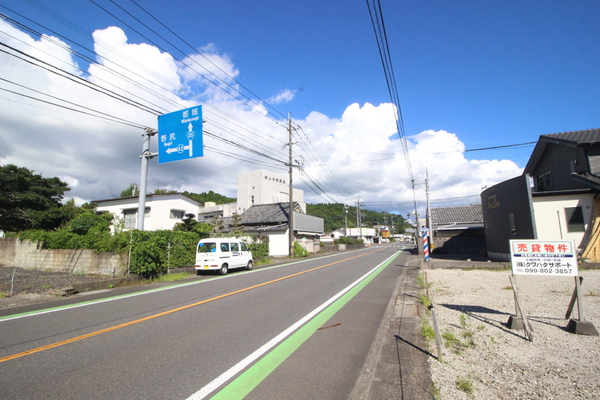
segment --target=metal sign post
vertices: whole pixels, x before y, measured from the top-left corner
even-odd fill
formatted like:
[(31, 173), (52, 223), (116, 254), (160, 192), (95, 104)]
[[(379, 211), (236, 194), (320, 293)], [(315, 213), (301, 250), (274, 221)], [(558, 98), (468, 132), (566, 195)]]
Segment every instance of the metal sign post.
[(202, 106), (198, 106), (158, 116), (158, 150), (159, 164), (199, 157), (203, 156), (203, 141)]

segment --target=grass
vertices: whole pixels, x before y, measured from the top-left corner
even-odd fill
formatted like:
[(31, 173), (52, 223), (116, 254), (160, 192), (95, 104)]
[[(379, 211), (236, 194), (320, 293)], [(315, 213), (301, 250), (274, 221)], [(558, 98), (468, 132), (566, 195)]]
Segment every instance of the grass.
[(181, 272), (182, 273), (166, 274), (152, 280), (154, 282), (169, 282), (176, 281), (188, 278), (188, 277), (192, 276), (192, 274)]
[(428, 307), (431, 305), (431, 301), (429, 297), (424, 293), (422, 293), (419, 295), (419, 299), (422, 304), (426, 307)]
[(460, 316), (460, 326), (464, 329), (466, 328), (467, 324), (467, 319), (466, 314), (462, 313)]
[(459, 377), (458, 377), (455, 383), (456, 388), (461, 391), (470, 395), (471, 394), (473, 393), (473, 385), (471, 381), (465, 378)]
[(47, 290), (45, 289), (49, 289), (55, 286), (51, 284), (46, 284), (48, 285), (43, 285), (42, 284), (41, 289)]
[(428, 283), (426, 278), (425, 274), (422, 273), (418, 275), (418, 282), (420, 289), (424, 290), (429, 288), (434, 284), (432, 283)]
[(597, 297), (600, 296), (600, 294), (593, 292), (595, 291), (590, 290), (587, 296)]
[(434, 384), (436, 383), (432, 383), (431, 394), (433, 395), (433, 399), (436, 400), (441, 400), (441, 392), (439, 387)]
[(0, 292), (0, 298), (4, 298), (9, 296), (8, 294), (4, 292)]
[(443, 332), (441, 336), (444, 341), (444, 343), (445, 347), (450, 348), (458, 349), (460, 348), (462, 344), (461, 342), (455, 335), (452, 331), (448, 329)]
[(433, 328), (424, 318), (422, 321), (421, 332), (421, 334), (424, 338), (428, 347), (429, 343), (435, 339), (435, 333)]
[[(444, 343), (445, 347), (451, 349), (456, 354), (460, 354), (463, 349), (467, 348), (471, 348), (475, 346), (474, 336), (476, 332), (469, 327), (469, 318), (468, 314), (463, 313), (459, 316), (461, 329), (459, 336), (453, 330), (449, 328), (442, 332), (441, 336)], [(485, 326), (481, 325), (476, 328), (480, 331), (485, 330)]]

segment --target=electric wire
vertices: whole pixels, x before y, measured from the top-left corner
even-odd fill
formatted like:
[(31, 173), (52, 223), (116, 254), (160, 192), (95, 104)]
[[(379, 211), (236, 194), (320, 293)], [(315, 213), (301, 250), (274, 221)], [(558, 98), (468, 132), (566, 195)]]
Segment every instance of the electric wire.
[[(261, 101), (261, 104), (265, 104), (265, 105), (283, 118), (287, 118), (285, 114), (278, 110), (269, 103), (261, 98), (251, 90), (240, 82), (230, 75), (219, 66), (213, 62), (202, 53), (198, 53), (196, 49), (188, 42), (149, 12), (145, 8), (141, 6), (134, 0), (129, 0), (134, 4), (141, 10), (150, 17), (158, 23), (177, 38), (183, 43), (196, 53), (202, 57), (208, 62), (214, 66), (220, 71), (226, 75), (240, 86), (249, 92), (253, 96)], [(255, 102), (255, 100), (249, 98), (250, 102)], [(111, 0), (111, 2), (115, 2)]]
[[(210, 131), (206, 134), (216, 140), (223, 141), (221, 142), (246, 150), (244, 151), (249, 151), (253, 153), (254, 154), (270, 159), (279, 163), (285, 164), (285, 162), (279, 158), (264, 154), (263, 152), (258, 151), (251, 149), (247, 147), (234, 142), (227, 139), (222, 138), (217, 135), (213, 134)], [(304, 131), (303, 133), (309, 143), (307, 146), (302, 146), (313, 159), (320, 158), (322, 161), (322, 157), (320, 157), (319, 153), (313, 150), (314, 147), (310, 141), (310, 140)], [(70, 51), (75, 52), (76, 55), (90, 63), (92, 63), (95, 61), (79, 52), (77, 52), (69, 48)], [(345, 188), (339, 184), (334, 180), (331, 178), (335, 179), (335, 177), (331, 174), (330, 173), (331, 177), (329, 179), (332, 184), (337, 186), (338, 191), (340, 189), (345, 190)], [(322, 192), (326, 194), (325, 190), (318, 184), (316, 182), (312, 177), (308, 176), (309, 180)], [(63, 18), (54, 13), (52, 13), (48, 10), (45, 11), (49, 12), (60, 20), (64, 21), (65, 24), (66, 22), (69, 26), (76, 27), (76, 25), (71, 24)], [(119, 20), (123, 23), (135, 31), (146, 39), (150, 41), (150, 40), (139, 32), (134, 29), (129, 25), (124, 22), (125, 21)], [(220, 125), (222, 128), (227, 129), (226, 127), (221, 124), (220, 124), (213, 120), (210, 120), (209, 123), (211, 123), (215, 125)], [(16, 21), (12, 20), (13, 23), (17, 24), (22, 28), (29, 28), (23, 25), (25, 24), (21, 24)], [(229, 130), (229, 132), (239, 137), (239, 134), (232, 130)], [(156, 34), (164, 40), (165, 40), (162, 36), (158, 35), (154, 30), (150, 29), (152, 32)], [(62, 72), (64, 73), (67, 72), (59, 68), (52, 66), (52, 67), (56, 68)], [(77, 46), (84, 48), (86, 47), (81, 45), (82, 44), (77, 44)], [(55, 99), (62, 101), (64, 101), (64, 99), (62, 99), (55, 97)], [(157, 114), (158, 110), (153, 110), (154, 112), (152, 113)], [(253, 161), (255, 160), (250, 160), (246, 158), (244, 161)], [(98, 6), (99, 6), (97, 3), (92, 0), (89, 1), (91, 1)], [(60, 45), (61, 45), (59, 42), (55, 42), (55, 44)], [(336, 200), (330, 197), (330, 199), (336, 202)], [(242, 128), (248, 131), (250, 131), (250, 130), (246, 128)], [(106, 68), (107, 70), (112, 71), (110, 68)], [(110, 14), (114, 17), (117, 18), (113, 14), (109, 13)], [(269, 105), (268, 103), (263, 101), (265, 104)], [(136, 4), (139, 8), (139, 5), (134, 2), (134, 4)], [(115, 121), (114, 119), (110, 119), (108, 120)], [(31, 27), (28, 31), (32, 31)], [(265, 149), (269, 151), (273, 149)], [(110, 1), (114, 4), (115, 4), (112, 0)], [(124, 11), (122, 7), (118, 6)], [(41, 92), (37, 93), (43, 94), (45, 94)], [(71, 108), (63, 107), (64, 108), (70, 109)], [(133, 17), (129, 12), (128, 14)], [(141, 22), (135, 18), (138, 22)], [(35, 33), (39, 34), (39, 31)], [(184, 41), (185, 43), (189, 45), (188, 43)], [(205, 56), (201, 54), (202, 56), (206, 58)], [(119, 65), (116, 62), (115, 65)], [(55, 73), (57, 73), (53, 71), (49, 71)], [(155, 96), (158, 93), (154, 93)], [(297, 126), (297, 128), (302, 128), (298, 126)], [(87, 49), (85, 49), (89, 51), (91, 50)], [(250, 91), (250, 93), (255, 94)], [(279, 111), (278, 113), (282, 115)], [(330, 172), (328, 168), (326, 169)], [(349, 195), (347, 191), (345, 192)], [(64, 48), (64, 44), (62, 47)], [(37, 99), (35, 100), (39, 100), (41, 99)], [(90, 109), (88, 108), (88, 110), (92, 110)], [(237, 125), (241, 127), (239, 124)], [(327, 185), (330, 183), (326, 183)], [(28, 2), (32, 3), (31, 1)], [(130, 70), (127, 71), (131, 72)], [(64, 78), (64, 75), (60, 75), (63, 76)], [(106, 94), (105, 92), (102, 93)], [(257, 97), (259, 96), (254, 95)], [(45, 64), (48, 65), (50, 64)], [(234, 77), (229, 77), (232, 78)], [(56, 105), (58, 104), (53, 104)]]
[[(104, 116), (115, 122), (121, 122), (125, 125), (132, 126), (144, 129), (146, 127), (142, 125), (136, 124), (119, 117), (113, 116), (109, 114), (87, 107), (69, 101), (37, 90), (0, 77), (0, 80), (9, 83), (29, 90), (66, 103)], [(36, 98), (2, 88), (0, 89), (11, 93), (30, 98), (31, 99), (44, 102), (40, 99)], [(60, 105), (53, 103), (49, 103), (53, 105), (59, 106)], [(89, 115), (98, 116), (94, 114), (84, 113)], [(68, 109), (76, 111), (76, 110), (69, 108)]]

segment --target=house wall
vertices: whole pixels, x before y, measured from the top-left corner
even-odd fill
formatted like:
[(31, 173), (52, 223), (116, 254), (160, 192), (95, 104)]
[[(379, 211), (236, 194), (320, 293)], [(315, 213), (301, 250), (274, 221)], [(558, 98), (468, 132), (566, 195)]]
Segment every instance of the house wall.
[(488, 257), (495, 261), (508, 261), (510, 257), (509, 239), (536, 239), (536, 230), (531, 202), (531, 196), (529, 180), (527, 176), (521, 175), (493, 186), (487, 189), (481, 193), (482, 210), (484, 219), (484, 225)]
[[(574, 240), (575, 244), (578, 249), (584, 249), (591, 231), (592, 207), (594, 194), (578, 194), (555, 196), (534, 196), (532, 201), (538, 235), (537, 239), (544, 240)], [(566, 207), (576, 207), (581, 205), (584, 219), (585, 228), (585, 232), (568, 232), (565, 210)]]
[[(183, 196), (170, 194), (172, 195), (153, 195), (147, 198), (145, 206), (151, 212), (145, 214), (144, 225), (144, 230), (169, 230), (173, 228), (175, 224), (181, 222), (183, 218), (171, 218), (171, 210), (176, 210), (183, 211), (183, 215), (190, 213), (197, 217), (199, 213), (199, 208), (197, 203)], [(130, 197), (126, 198), (114, 199), (97, 202), (97, 212), (110, 212), (120, 219), (124, 218), (124, 210), (133, 209), (137, 211), (139, 201), (137, 197)], [(137, 227), (137, 218), (135, 225)]]
[[(584, 173), (588, 171), (588, 167), (586, 155), (582, 148), (569, 147), (550, 143), (546, 147), (542, 156), (531, 174), (533, 178), (535, 191), (549, 191), (579, 189), (589, 188), (581, 183), (577, 182), (571, 178), (571, 164), (575, 168), (575, 172), (580, 173)], [(539, 176), (547, 173), (551, 171), (552, 181), (552, 186), (539, 188)]]
[(267, 236), (269, 236), (269, 256), (289, 256), (289, 232), (287, 229), (284, 233), (283, 231), (277, 232), (267, 233)]
[(157, 197), (152, 199), (149, 205), (151, 208), (149, 226), (145, 227), (146, 230), (171, 230), (175, 224), (181, 222), (183, 218), (175, 218), (171, 217), (171, 210), (183, 211), (183, 215), (190, 213), (197, 217), (199, 209), (198, 205), (190, 202), (183, 198), (165, 198)]
[(485, 254), (486, 250), (486, 242), (483, 228), (478, 229), (450, 230), (434, 231), (432, 252), (443, 254), (473, 254), (478, 255)]

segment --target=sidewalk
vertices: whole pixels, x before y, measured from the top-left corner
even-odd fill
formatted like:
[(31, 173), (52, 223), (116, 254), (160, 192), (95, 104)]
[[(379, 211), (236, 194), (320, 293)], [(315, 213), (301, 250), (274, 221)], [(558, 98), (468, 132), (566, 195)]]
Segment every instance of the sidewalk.
[(366, 361), (361, 374), (349, 399), (359, 400), (404, 399), (433, 399), (431, 375), (427, 359), (433, 356), (426, 349), (424, 339), (421, 334), (421, 315), (424, 311), (423, 307), (419, 300), (419, 292), (418, 277), (420, 266), (420, 259), (416, 256), (411, 255), (407, 261), (403, 274), (398, 278), (398, 282)]
[[(436, 357), (427, 350), (421, 331), (421, 316), (425, 311), (419, 299), (420, 290), (418, 281), (422, 260), (413, 249), (408, 259), (403, 274), (398, 279), (398, 284), (386, 311), (358, 381), (350, 398), (354, 400), (407, 399), (435, 399), (428, 359)], [(423, 263), (423, 269), (451, 269), (455, 268), (470, 269), (504, 269), (510, 267), (510, 263), (490, 262), (485, 258), (460, 255), (435, 255), (427, 262)]]

